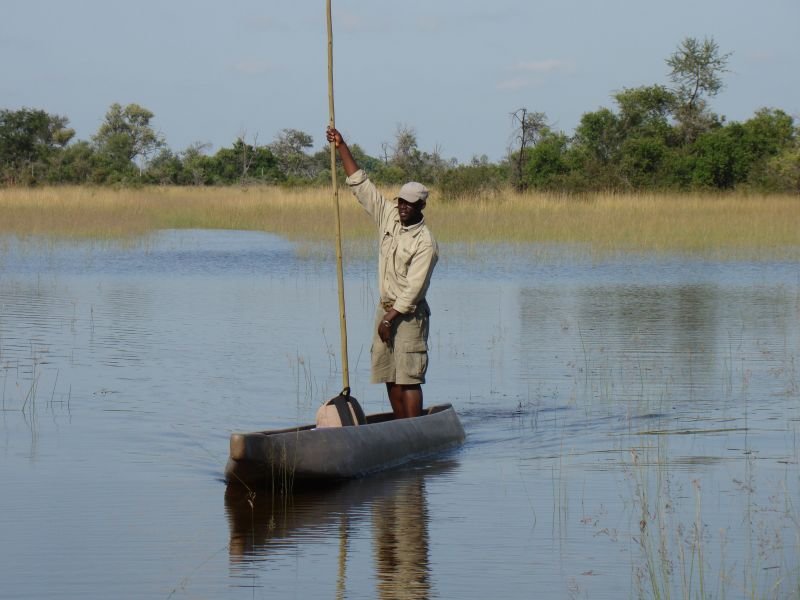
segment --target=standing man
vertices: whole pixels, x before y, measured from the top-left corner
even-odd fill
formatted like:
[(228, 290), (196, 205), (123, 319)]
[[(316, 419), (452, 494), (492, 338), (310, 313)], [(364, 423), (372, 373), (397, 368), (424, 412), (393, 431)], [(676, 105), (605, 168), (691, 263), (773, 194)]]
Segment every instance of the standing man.
[(428, 364), (427, 346), (430, 310), (425, 298), (433, 270), (438, 258), (438, 246), (424, 222), (423, 213), (428, 195), (428, 189), (420, 183), (411, 182), (404, 184), (394, 201), (387, 201), (359, 167), (339, 132), (330, 126), (327, 131), (327, 141), (335, 144), (347, 177), (347, 182), (358, 201), (377, 224), (380, 244), (378, 273), (379, 277), (380, 302), (377, 311), (371, 351), (372, 383), (385, 383), (395, 418), (421, 416), (423, 404), (422, 388)]

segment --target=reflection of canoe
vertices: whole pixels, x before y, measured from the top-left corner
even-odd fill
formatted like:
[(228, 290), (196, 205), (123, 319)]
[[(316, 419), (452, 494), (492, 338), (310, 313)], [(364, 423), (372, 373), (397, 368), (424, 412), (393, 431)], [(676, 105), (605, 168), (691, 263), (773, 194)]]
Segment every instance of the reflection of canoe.
[[(270, 493), (250, 492), (242, 486), (231, 485), (226, 488), (224, 499), (230, 530), (230, 557), (232, 562), (241, 563), (263, 559), (274, 549), (299, 540), (326, 540), (336, 536), (342, 518), (346, 519), (349, 526), (368, 526), (376, 508), (383, 510), (387, 503), (423, 503), (425, 498), (408, 491), (423, 487), (426, 481), (455, 471), (459, 463), (446, 458), (429, 463), (420, 461), (412, 468), (381, 473), (374, 476), (323, 487), (307, 489), (288, 498)], [(426, 511), (420, 506), (413, 506), (417, 511), (421, 525), (427, 527)]]
[(391, 413), (368, 415), (366, 424), (352, 427), (317, 428), (313, 425), (272, 431), (232, 434), (230, 440), (230, 456), (225, 471), (226, 481), (251, 485), (270, 484), (288, 489), (295, 483), (314, 481), (331, 481), (356, 478), (401, 465), (413, 459), (447, 450), (463, 443), (465, 434), (457, 414), (450, 404), (430, 407), (421, 417), (394, 420)]

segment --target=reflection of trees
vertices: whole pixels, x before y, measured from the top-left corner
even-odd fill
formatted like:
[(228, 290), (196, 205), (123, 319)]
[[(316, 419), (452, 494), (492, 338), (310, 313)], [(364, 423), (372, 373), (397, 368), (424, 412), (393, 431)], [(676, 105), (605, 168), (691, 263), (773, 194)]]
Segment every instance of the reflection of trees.
[(416, 479), (403, 482), (392, 496), (380, 499), (373, 504), (374, 548), (379, 585), (379, 597), (386, 599), (415, 598), (428, 598), (430, 591), (428, 564), (428, 538), (427, 523), (428, 519), (423, 479)]
[[(550, 290), (524, 289), (520, 291), (520, 324), (522, 368), (547, 374), (550, 370), (562, 371), (564, 363), (571, 359), (577, 368), (589, 370), (580, 376), (590, 382), (599, 380), (604, 384), (626, 384), (642, 393), (641, 385), (649, 382), (662, 386), (666, 381), (676, 386), (686, 386), (689, 397), (696, 386), (705, 387), (713, 384), (714, 352), (720, 326), (718, 310), (720, 300), (717, 288), (711, 285), (655, 286), (619, 286), (577, 287), (570, 295)], [(559, 355), (558, 362), (553, 364), (554, 355)], [(565, 357), (563, 350), (569, 350), (569, 358)]]

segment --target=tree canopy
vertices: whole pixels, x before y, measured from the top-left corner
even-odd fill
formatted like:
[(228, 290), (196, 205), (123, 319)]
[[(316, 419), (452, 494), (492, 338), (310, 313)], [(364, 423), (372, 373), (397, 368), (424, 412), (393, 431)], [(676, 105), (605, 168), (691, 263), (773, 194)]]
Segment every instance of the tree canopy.
[[(384, 142), (377, 158), (352, 143), (353, 154), (375, 181), (394, 185), (413, 179), (437, 186), (443, 195), (455, 198), (493, 193), (507, 185), (519, 190), (552, 190), (571, 193), (592, 190), (645, 190), (740, 189), (800, 192), (800, 132), (794, 118), (779, 108), (762, 107), (744, 122), (730, 121), (712, 111), (711, 100), (722, 91), (731, 53), (723, 53), (713, 38), (685, 38), (666, 60), (668, 82), (625, 88), (610, 93), (613, 105), (584, 113), (572, 134), (553, 129), (545, 112), (522, 107), (511, 112), (511, 132), (497, 132), (511, 141), (507, 156), (496, 165), (478, 156), (465, 165), (443, 157), (438, 146), (427, 152), (419, 147), (417, 132), (409, 125), (398, 125), (393, 139)], [(31, 108), (0, 110), (0, 185), (74, 184), (245, 185), (251, 184), (296, 185), (323, 184), (331, 178), (328, 147), (313, 152), (314, 136), (298, 129), (282, 128), (270, 143), (259, 144), (257, 135), (248, 140), (244, 133), (234, 138), (231, 145), (210, 153), (208, 144), (196, 143), (181, 151), (172, 150), (153, 125), (154, 113), (139, 104), (120, 105), (112, 103), (91, 141), (77, 140), (66, 117)]]

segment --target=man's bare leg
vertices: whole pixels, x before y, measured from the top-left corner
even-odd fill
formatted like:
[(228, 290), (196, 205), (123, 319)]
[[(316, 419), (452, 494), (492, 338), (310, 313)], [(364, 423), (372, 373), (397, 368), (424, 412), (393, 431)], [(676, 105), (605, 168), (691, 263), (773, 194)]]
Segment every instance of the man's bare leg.
[(408, 385), (396, 384), (392, 382), (387, 382), (386, 386), (389, 399), (394, 415), (396, 419), (419, 416), (422, 414), (423, 400), (423, 395), (421, 385), (417, 384), (413, 385)]
[(405, 414), (404, 406), (402, 396), (402, 387), (397, 385), (392, 382), (387, 382), (386, 385), (387, 392), (392, 409), (394, 414), (394, 418), (397, 419), (404, 418)]

